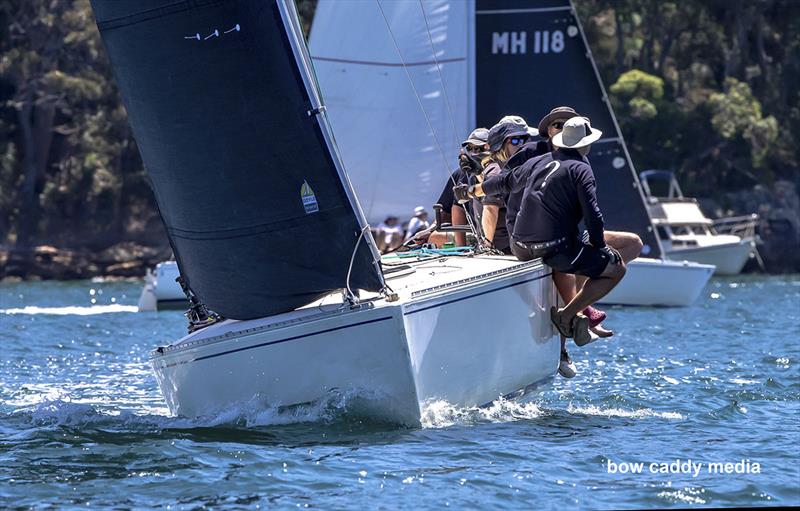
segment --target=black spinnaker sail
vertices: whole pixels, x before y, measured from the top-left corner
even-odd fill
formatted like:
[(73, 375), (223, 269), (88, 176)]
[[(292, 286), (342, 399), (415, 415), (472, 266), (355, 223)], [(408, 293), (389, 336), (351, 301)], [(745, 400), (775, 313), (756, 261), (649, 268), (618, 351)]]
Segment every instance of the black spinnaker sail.
[(490, 126), (509, 113), (521, 115), (531, 123), (536, 123), (555, 106), (572, 106), (582, 115), (589, 117), (593, 126), (603, 131), (603, 138), (592, 146), (589, 159), (597, 179), (598, 201), (603, 213), (607, 229), (635, 232), (644, 242), (643, 256), (660, 257), (661, 253), (634, 168), (628, 154), (578, 21), (569, 0), (476, 0), (476, 114), (478, 126)]
[[(97, 20), (165, 226), (182, 274), (194, 293), (210, 308), (228, 318), (247, 319), (288, 311), (311, 302), (329, 292), (345, 287), (353, 252), (365, 224), (330, 142), (304, 79), (293, 5), (276, 0), (91, 0)], [(352, 265), (349, 287), (378, 291), (381, 287), (381, 277), (370, 247), (362, 239)]]

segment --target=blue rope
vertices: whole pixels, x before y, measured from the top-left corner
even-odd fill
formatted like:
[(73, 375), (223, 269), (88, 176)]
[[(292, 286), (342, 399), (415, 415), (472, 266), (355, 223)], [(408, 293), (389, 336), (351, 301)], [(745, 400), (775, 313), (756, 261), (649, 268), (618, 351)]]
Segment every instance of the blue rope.
[(436, 248), (418, 247), (420, 248), (415, 248), (406, 252), (397, 252), (388, 257), (405, 258), (427, 256), (452, 256), (465, 255), (473, 252), (473, 247), (468, 247)]

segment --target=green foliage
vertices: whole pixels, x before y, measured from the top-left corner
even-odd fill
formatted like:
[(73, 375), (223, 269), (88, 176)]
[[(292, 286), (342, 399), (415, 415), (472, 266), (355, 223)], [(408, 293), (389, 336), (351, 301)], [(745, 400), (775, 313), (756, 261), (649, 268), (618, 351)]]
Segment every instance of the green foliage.
[(637, 97), (651, 101), (657, 101), (662, 99), (664, 94), (664, 80), (658, 77), (637, 69), (634, 69), (622, 74), (614, 84), (610, 88), (610, 92), (623, 98), (629, 99)]
[[(69, 245), (77, 243), (101, 248), (120, 239), (147, 235), (140, 228), (157, 214), (116, 87), (94, 21), (88, 0), (15, 0), (0, 7), (0, 16), (13, 20), (0, 45), (0, 119), (7, 119), (8, 145), (0, 147), (0, 219), (0, 243), (5, 238), (22, 242), (42, 242)], [(41, 159), (25, 157), (35, 152)]]
[[(685, 192), (704, 196), (783, 178), (797, 181), (800, 150), (800, 18), (800, 2), (793, 0), (702, 0), (670, 1), (648, 0), (575, 0), (575, 4), (612, 102), (636, 166), (678, 169)], [(164, 240), (152, 195), (87, 0), (4, 0), (0, 2), (0, 243), (14, 240), (99, 247), (125, 239)], [(316, 6), (316, 0), (299, 0), (298, 7), (306, 34)]]
[(678, 2), (649, 0), (575, 0), (599, 68), (609, 88), (612, 103), (637, 168), (671, 168), (677, 170), (685, 192), (696, 195), (709, 196), (786, 178), (799, 184), (798, 160), (800, 156), (800, 94), (796, 90), (800, 75), (800, 2), (789, 0), (714, 0)]

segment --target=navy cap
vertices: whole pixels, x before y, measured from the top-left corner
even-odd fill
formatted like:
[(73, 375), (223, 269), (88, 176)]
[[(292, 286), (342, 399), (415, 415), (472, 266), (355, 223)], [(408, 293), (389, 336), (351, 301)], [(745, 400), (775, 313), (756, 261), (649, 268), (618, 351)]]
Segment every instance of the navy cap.
[(477, 145), (482, 145), (488, 143), (489, 130), (485, 128), (481, 127), (472, 131), (469, 135), (466, 140), (462, 142), (462, 148), (468, 144)]
[(507, 138), (531, 135), (531, 131), (524, 119), (518, 116), (506, 116), (489, 130), (488, 141), (490, 147), (490, 151), (494, 152), (500, 150), (504, 142)]

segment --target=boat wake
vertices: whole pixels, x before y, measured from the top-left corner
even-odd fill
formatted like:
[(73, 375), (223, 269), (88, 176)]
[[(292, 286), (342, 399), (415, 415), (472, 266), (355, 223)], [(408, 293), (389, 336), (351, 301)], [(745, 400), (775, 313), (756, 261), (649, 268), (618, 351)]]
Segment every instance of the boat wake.
[(244, 429), (311, 423), (328, 425), (341, 422), (348, 422), (355, 418), (360, 421), (363, 417), (359, 412), (359, 404), (364, 398), (363, 393), (351, 392), (332, 393), (323, 400), (292, 406), (269, 406), (257, 397), (245, 403), (234, 404), (216, 413), (201, 417), (193, 418), (171, 416), (167, 408), (150, 406), (136, 409), (125, 409), (112, 406), (75, 402), (65, 396), (18, 408), (0, 416), (0, 432), (4, 423), (13, 423), (17, 429), (30, 429), (64, 427), (88, 430), (97, 429), (116, 432), (157, 432), (165, 430), (187, 430), (203, 428)]
[(535, 419), (542, 417), (550, 413), (542, 409), (536, 402), (525, 402), (500, 398), (488, 405), (479, 407), (461, 407), (442, 400), (432, 401), (425, 403), (422, 408), (421, 424), (423, 428), (443, 428), (458, 425), (472, 425), (484, 423), (493, 423)]
[(553, 407), (540, 403), (528, 401), (510, 400), (501, 398), (488, 405), (480, 407), (460, 407), (444, 401), (432, 401), (423, 405), (422, 416), (422, 428), (444, 428), (456, 425), (475, 425), (485, 423), (496, 423), (538, 419), (547, 417), (565, 415), (577, 415), (616, 418), (628, 418), (639, 419), (654, 418), (674, 420), (680, 420), (686, 417), (677, 412), (661, 412), (646, 408), (633, 409), (607, 408), (595, 405), (577, 406), (570, 404), (565, 408)]
[[(361, 413), (361, 405), (367, 397), (363, 392), (351, 391), (331, 394), (325, 399), (310, 403), (290, 406), (270, 406), (258, 398), (228, 407), (224, 410), (203, 417), (191, 418), (170, 416), (166, 407), (149, 406), (136, 409), (123, 409), (93, 404), (74, 402), (65, 397), (43, 401), (33, 405), (20, 407), (0, 418), (0, 423), (14, 423), (15, 429), (31, 429), (61, 427), (114, 432), (159, 433), (166, 430), (187, 430), (212, 428), (229, 429), (257, 429), (267, 427), (312, 424), (330, 426), (340, 424), (379, 425), (384, 424)], [(422, 405), (421, 428), (432, 429), (531, 420), (560, 416), (565, 414), (614, 418), (618, 417), (639, 419), (656, 418), (674, 420), (685, 419), (683, 415), (673, 412), (659, 412), (645, 408), (631, 410), (594, 406), (575, 406), (570, 404), (565, 408), (553, 408), (531, 401), (508, 400), (501, 398), (485, 406), (477, 407), (461, 407), (441, 400), (431, 401)]]
[(567, 408), (567, 412), (574, 415), (584, 415), (610, 417), (633, 418), (659, 418), (675, 420), (680, 420), (686, 417), (678, 412), (659, 412), (646, 408), (642, 408), (634, 410), (628, 410), (616, 408), (604, 408), (593, 405), (581, 407), (570, 405)]
[(138, 307), (132, 305), (110, 304), (108, 305), (78, 306), (50, 307), (27, 306), (23, 308), (0, 309), (0, 314), (55, 315), (77, 315), (82, 316), (111, 313), (130, 312), (138, 312)]

